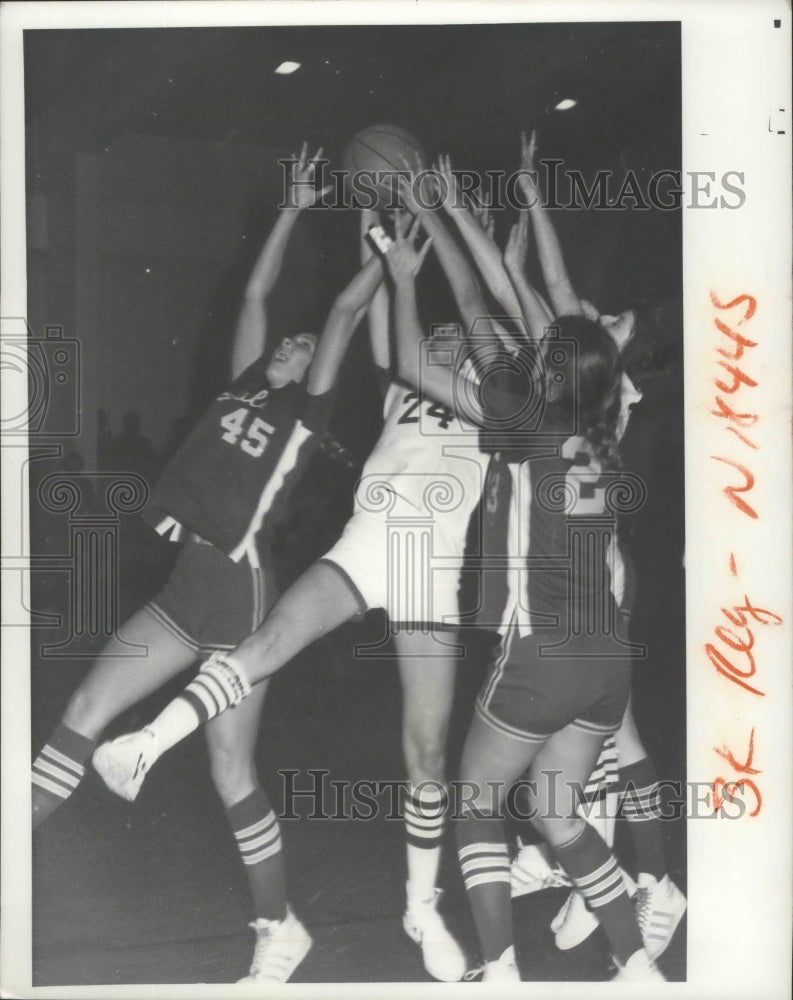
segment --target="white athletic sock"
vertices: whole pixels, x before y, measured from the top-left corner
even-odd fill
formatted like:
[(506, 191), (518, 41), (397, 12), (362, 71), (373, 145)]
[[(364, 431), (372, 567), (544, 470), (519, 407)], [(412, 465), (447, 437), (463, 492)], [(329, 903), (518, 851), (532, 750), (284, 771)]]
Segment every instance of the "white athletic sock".
[(229, 708), (233, 707), (250, 693), (251, 688), (242, 665), (225, 654), (215, 653), (202, 666), (199, 672), (182, 693), (173, 700), (147, 727), (156, 737), (157, 758), (202, 725)]
[(407, 888), (408, 902), (421, 902), (434, 897), (448, 797), (444, 786), (436, 782), (427, 782), (410, 786), (405, 807), (405, 815), (407, 842), (407, 863), (408, 875)]

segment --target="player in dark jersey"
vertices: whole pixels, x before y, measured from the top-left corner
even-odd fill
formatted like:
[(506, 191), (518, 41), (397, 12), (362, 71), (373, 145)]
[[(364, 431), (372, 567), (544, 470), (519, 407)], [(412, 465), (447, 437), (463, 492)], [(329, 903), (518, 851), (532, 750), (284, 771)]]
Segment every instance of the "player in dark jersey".
[[(620, 967), (620, 977), (659, 981), (662, 977), (645, 950), (639, 926), (610, 850), (597, 832), (576, 813), (576, 788), (583, 788), (595, 764), (605, 735), (619, 729), (630, 690), (630, 663), (609, 584), (607, 553), (614, 522), (604, 515), (607, 478), (616, 468), (616, 423), (619, 410), (621, 371), (616, 343), (598, 324), (583, 317), (560, 317), (558, 342), (548, 341), (540, 370), (483, 372), (479, 403), (474, 405), (437, 366), (414, 372), (430, 392), (448, 405), (468, 400), (468, 417), (505, 436), (501, 460), (528, 465), (531, 487), (527, 602), (532, 618), (532, 634), (521, 636), (511, 629), (477, 702), (477, 710), (466, 742), (461, 769), (462, 787), (477, 790), (457, 823), (458, 853), (485, 958), (485, 980), (518, 980), (512, 941), (509, 861), (501, 813), (506, 793), (531, 764), (537, 788), (532, 790), (537, 822), (565, 870), (597, 912)], [(409, 279), (415, 253), (403, 243), (407, 279), (397, 297), (397, 334), (420, 338), (415, 316), (415, 291)]]
[[(648, 952), (655, 958), (667, 947), (686, 908), (686, 898), (668, 875), (664, 851), (658, 777), (654, 763), (644, 746), (637, 728), (629, 701), (621, 727), (616, 734), (618, 769), (607, 795), (610, 803), (622, 796), (621, 812), (627, 820), (636, 859), (635, 902)], [(536, 133), (521, 136), (521, 168), (519, 180), (532, 222), (538, 256), (554, 315), (587, 316), (600, 324), (611, 336), (622, 355), (621, 397), (622, 404), (616, 430), (618, 441), (624, 434), (631, 409), (642, 397), (635, 384), (658, 367), (653, 341), (657, 319), (657, 314), (644, 303), (614, 315), (603, 314), (591, 303), (578, 296), (566, 266), (563, 252), (537, 183), (535, 169)], [(586, 938), (598, 925), (579, 892), (574, 891), (552, 924), (559, 947), (572, 947)], [(613, 837), (614, 808), (610, 805), (604, 820), (606, 835)], [(615, 555), (623, 557), (630, 564), (627, 552), (615, 545)]]
[[(171, 576), (163, 591), (119, 629), (119, 637), (111, 639), (69, 702), (63, 720), (33, 763), (33, 821), (35, 826), (66, 800), (79, 784), (98, 737), (113, 718), (154, 691), (198, 659), (234, 647), (257, 626), (276, 599), (269, 551), (270, 537), (287, 496), (328, 420), (333, 385), (349, 340), (382, 278), (382, 262), (372, 259), (335, 300), (319, 342), (311, 332), (286, 337), (267, 355), (266, 302), (280, 271), (288, 239), (301, 212), (322, 196), (313, 186), (313, 165), (304, 146), (294, 169), (290, 206), (282, 209), (250, 276), (234, 337), (231, 386), (215, 398), (156, 484), (145, 517), (158, 531), (184, 543)], [(254, 905), (257, 945), (248, 981), (285, 981), (310, 948), (311, 938), (288, 907), (278, 823), (257, 777), (253, 754), (266, 687), (262, 685), (237, 713), (216, 719), (206, 730), (213, 781), (226, 810), (250, 884)], [(144, 657), (129, 655), (130, 643), (148, 651)]]
[[(494, 241), (486, 207), (465, 204), (454, 178), (449, 157), (440, 156), (437, 169), (444, 179), (444, 207), (465, 240), (492, 293), (510, 317), (522, 314), (530, 329), (552, 326), (555, 315), (587, 316), (595, 320), (611, 335), (621, 352), (640, 356), (626, 367), (634, 374), (648, 345), (636, 351), (633, 346), (649, 340), (650, 326), (647, 314), (630, 309), (614, 316), (602, 314), (590, 303), (578, 298), (566, 269), (563, 254), (534, 178), (536, 135), (521, 138), (521, 172), (518, 177), (529, 209), (521, 212), (502, 255)], [(600, 809), (587, 810), (587, 817), (603, 834), (611, 846), (614, 830), (614, 804), (619, 795), (630, 795), (623, 807), (631, 831), (638, 872), (636, 884), (622, 871), (634, 898), (648, 952), (656, 958), (667, 946), (686, 907), (685, 898), (666, 873), (658, 800), (658, 778), (653, 764), (641, 742), (629, 704), (620, 731), (605, 741), (603, 751), (588, 786), (589, 794), (606, 794), (608, 806), (605, 816)], [(513, 888), (516, 896), (549, 885), (570, 884), (562, 869), (552, 868), (534, 844), (522, 846), (513, 863)], [(577, 891), (573, 891), (552, 923), (558, 947), (565, 949), (574, 947), (592, 933), (599, 922)], [(529, 284), (524, 267), (530, 218), (551, 305)], [(627, 372), (623, 370), (617, 438), (623, 435), (631, 409), (642, 398)], [(518, 598), (520, 588), (513, 572), (500, 632), (508, 630), (513, 609), (519, 629), (528, 613)], [(610, 557), (614, 595), (620, 595), (621, 567), (627, 554), (613, 541)], [(521, 481), (517, 465), (499, 469), (517, 488)]]

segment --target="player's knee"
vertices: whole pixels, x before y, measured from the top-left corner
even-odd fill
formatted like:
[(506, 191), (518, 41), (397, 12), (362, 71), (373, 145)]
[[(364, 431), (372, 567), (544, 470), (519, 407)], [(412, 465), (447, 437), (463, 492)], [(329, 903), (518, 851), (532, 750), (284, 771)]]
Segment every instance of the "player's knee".
[(63, 724), (81, 735), (91, 739), (97, 739), (105, 727), (111, 720), (114, 714), (106, 699), (97, 696), (94, 692), (79, 689), (72, 696), (63, 717)]
[(574, 838), (583, 828), (585, 822), (580, 816), (563, 816), (556, 814), (544, 815), (540, 814), (533, 820), (535, 828), (540, 832), (551, 846), (556, 847), (564, 845)]
[(445, 773), (445, 746), (441, 741), (435, 738), (422, 738), (412, 734), (406, 733), (404, 739), (404, 751), (410, 779), (415, 783), (419, 781), (429, 781), (443, 782)]
[(210, 763), (212, 779), (219, 797), (225, 806), (231, 806), (253, 791), (257, 784), (257, 777), (254, 761), (248, 756), (242, 757), (226, 748), (213, 746), (210, 750)]

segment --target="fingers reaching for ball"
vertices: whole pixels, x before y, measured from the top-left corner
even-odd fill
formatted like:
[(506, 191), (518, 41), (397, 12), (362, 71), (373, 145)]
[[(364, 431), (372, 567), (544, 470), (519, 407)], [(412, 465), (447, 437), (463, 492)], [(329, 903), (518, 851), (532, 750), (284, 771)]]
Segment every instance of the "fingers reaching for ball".
[(308, 152), (308, 143), (303, 141), (299, 155), (292, 153), (292, 159), (290, 200), (291, 204), (298, 208), (310, 207), (331, 191), (334, 186), (328, 185), (320, 189), (316, 188), (314, 183), (318, 165), (322, 159), (323, 147), (319, 146), (313, 156), (309, 157)]
[(433, 238), (427, 237), (419, 248), (415, 245), (420, 223), (419, 217), (412, 217), (407, 211), (400, 211), (395, 214), (394, 222), (395, 226), (394, 242), (385, 255), (390, 275), (395, 284), (413, 280), (419, 272), (431, 245)]

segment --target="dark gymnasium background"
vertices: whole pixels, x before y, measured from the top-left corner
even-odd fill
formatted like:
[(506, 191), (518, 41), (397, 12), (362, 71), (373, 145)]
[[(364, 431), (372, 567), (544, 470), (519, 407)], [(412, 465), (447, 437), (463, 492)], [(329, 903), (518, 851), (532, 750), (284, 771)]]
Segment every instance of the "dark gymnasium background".
[[(418, 136), (430, 154), (449, 152), (457, 169), (516, 170), (521, 129), (537, 128), (541, 153), (590, 178), (601, 168), (614, 172), (614, 192), (630, 170), (645, 184), (655, 171), (680, 169), (680, 32), (674, 23), (25, 31), (29, 323), (36, 337), (57, 326), (69, 350), (69, 389), (52, 395), (46, 435), (31, 440), (31, 551), (50, 567), (32, 574), (32, 751), (42, 746), (102, 640), (102, 622), (92, 619), (68, 570), (81, 539), (108, 530), (120, 539), (117, 566), (95, 582), (102, 606), (122, 619), (158, 590), (174, 556), (133, 514), (102, 521), (106, 473), (128, 470), (151, 480), (223, 379), (229, 340), (247, 272), (274, 217), (282, 181), (277, 161), (307, 140), (339, 167), (344, 144), (359, 129), (375, 122), (397, 122)], [(192, 737), (156, 768), (134, 807), (112, 797), (93, 775), (35, 836), (33, 879), (34, 984), (230, 982), (244, 972), (249, 956), (246, 885), (206, 768), (201, 737)], [(665, 307), (661, 349), (668, 373), (649, 385), (625, 440), (626, 463), (648, 483), (648, 501), (628, 526), (640, 578), (633, 636), (648, 647), (634, 691), (640, 731), (663, 779), (685, 775), (681, 213), (653, 208), (553, 212), (576, 288), (605, 311), (617, 311), (640, 295)], [(419, 981), (425, 978), (418, 951), (402, 933), (404, 846), (400, 822), (311, 820), (312, 802), (294, 804), (302, 819), (282, 823), (294, 907), (315, 936), (315, 947), (295, 975), (295, 981)], [(297, 785), (309, 784), (308, 769), (328, 769), (327, 780), (401, 779), (398, 673), (388, 656), (356, 661), (352, 644), (378, 641), (384, 622), (374, 613), (307, 650), (273, 682), (260, 737), (259, 767), (275, 804), (283, 800), (278, 769), (298, 769)], [(364, 331), (358, 334), (345, 365), (333, 428), (334, 442), (316, 458), (280, 539), (279, 566), (283, 584), (329, 546), (346, 520), (358, 469), (379, 431), (379, 405)], [(351, 210), (310, 211), (294, 233), (271, 313), (272, 335), (319, 327), (334, 295), (357, 267), (358, 218)], [(557, 952), (547, 925), (565, 896), (561, 889), (527, 897), (515, 905), (519, 960), (526, 976), (539, 981), (606, 978), (605, 950), (598, 934), (571, 952)], [(461, 671), (450, 746), (452, 777), (483, 666), (487, 638), (473, 636)], [(475, 937), (452, 851), (447, 849), (443, 876), (449, 920), (474, 960)], [(429, 322), (457, 319), (432, 257), (421, 279), (422, 318)], [(70, 511), (42, 503), (38, 489), (54, 473), (79, 484), (80, 505)], [(666, 824), (671, 875), (685, 892), (685, 833), (682, 821)], [(144, 723), (182, 682), (116, 720), (111, 735)], [(685, 978), (685, 936), (679, 933), (662, 962), (668, 979)], [(502, 245), (513, 215), (502, 212), (495, 221)], [(285, 59), (302, 63), (292, 76), (273, 73)], [(553, 110), (563, 97), (579, 102), (567, 112)]]

